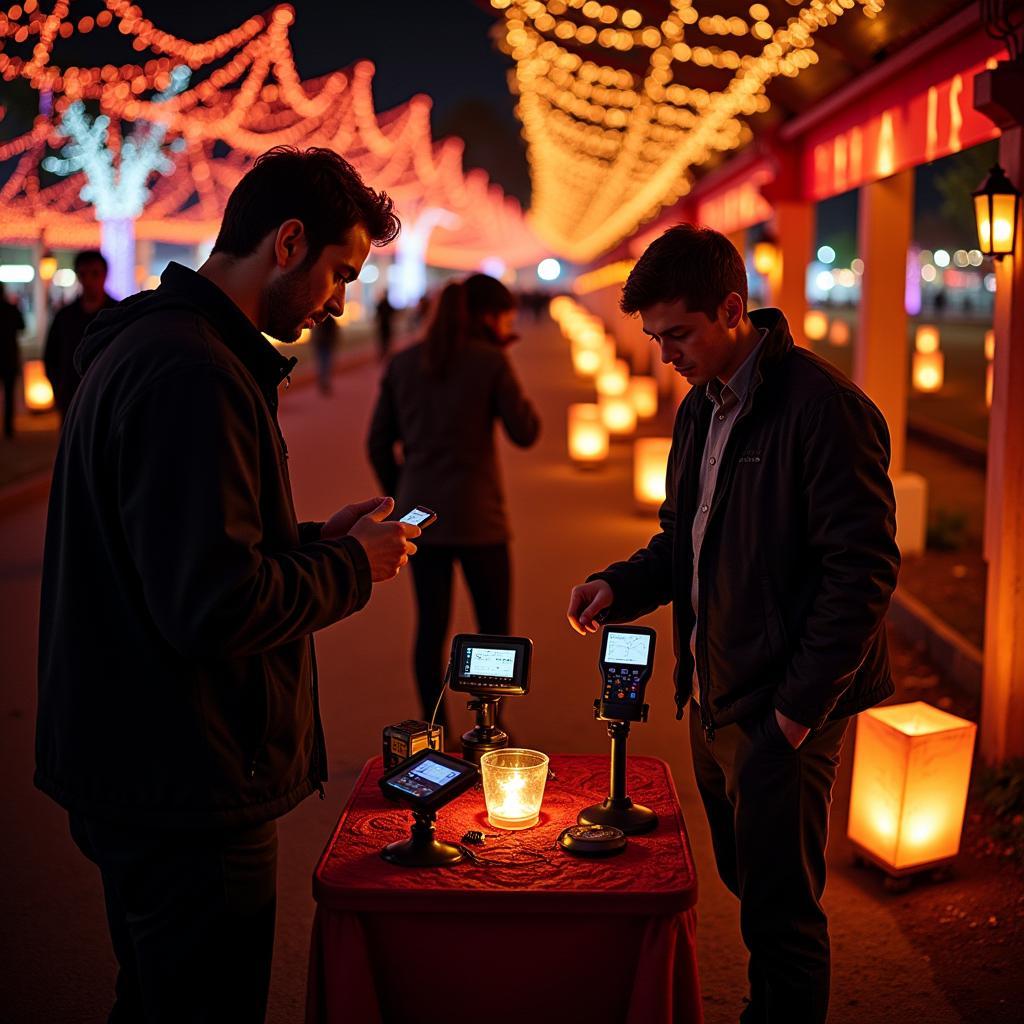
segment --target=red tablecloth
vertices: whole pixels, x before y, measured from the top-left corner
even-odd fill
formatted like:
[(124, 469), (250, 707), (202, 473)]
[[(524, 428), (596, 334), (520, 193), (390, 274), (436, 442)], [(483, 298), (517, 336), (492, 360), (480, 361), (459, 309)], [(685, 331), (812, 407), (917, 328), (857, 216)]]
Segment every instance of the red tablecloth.
[[(466, 861), (448, 868), (402, 868), (388, 864), (378, 855), (385, 844), (407, 837), (412, 815), (383, 799), (377, 784), (383, 768), (379, 757), (367, 762), (314, 873), (314, 895), (318, 905), (313, 928), (306, 1024), (425, 1024), (478, 1019), (486, 1024), (544, 1024), (548, 1021), (585, 1021), (597, 1024), (676, 1024), (703, 1021), (696, 958), (696, 873), (669, 766), (657, 758), (637, 757), (628, 760), (628, 789), (633, 799), (654, 809), (661, 819), (657, 831), (630, 839), (625, 853), (606, 859), (574, 858), (555, 846), (555, 839), (583, 807), (603, 799), (608, 787), (608, 756), (555, 756), (550, 759), (556, 779), (548, 781), (539, 825), (526, 831), (504, 833), (474, 851), (504, 863), (479, 865)], [(437, 837), (455, 842), (469, 829), (498, 833), (487, 823), (482, 792), (477, 787), (438, 812)]]

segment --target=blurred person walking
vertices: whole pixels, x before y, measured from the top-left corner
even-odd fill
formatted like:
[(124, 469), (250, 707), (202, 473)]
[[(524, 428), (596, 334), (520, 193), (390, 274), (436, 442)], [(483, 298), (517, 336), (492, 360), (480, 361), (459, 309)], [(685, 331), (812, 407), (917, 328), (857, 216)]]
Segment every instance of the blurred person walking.
[(105, 258), (97, 249), (78, 252), (74, 260), (74, 269), (81, 291), (79, 296), (56, 312), (48, 332), (43, 355), (45, 371), (53, 389), (55, 406), (63, 420), (80, 383), (81, 377), (75, 363), (75, 353), (91, 323), (102, 310), (114, 307), (118, 302), (104, 290), (109, 266)]
[(18, 337), (19, 332), (24, 329), (25, 325), (21, 312), (16, 303), (10, 301), (0, 288), (0, 381), (2, 385), (4, 401), (3, 428), (5, 438), (13, 440), (15, 433), (15, 416), (18, 378), (21, 372), (21, 359)]
[(389, 300), (386, 288), (382, 292), (381, 297), (376, 305), (375, 314), (377, 329), (378, 355), (382, 362), (387, 358), (391, 348), (393, 333), (393, 322), (395, 311)]
[[(386, 368), (368, 436), (368, 454), (379, 481), (395, 497), (400, 515), (421, 503), (439, 516), (421, 537), (413, 575), (418, 614), (414, 653), (414, 671), (425, 717), (430, 715), (441, 689), (445, 641), (450, 617), (454, 564), (459, 563), (473, 602), (479, 632), (502, 635), (509, 633), (511, 581), (508, 526), (495, 439), (495, 422), (500, 422), (511, 442), (523, 448), (533, 446), (540, 432), (540, 419), (520, 385), (505, 349), (515, 340), (516, 300), (502, 283), (481, 273), (445, 287), (423, 340), (395, 356)], [(445, 725), (444, 707), (437, 720)]]
[(316, 359), (319, 391), (326, 396), (332, 395), (331, 375), (332, 376), (334, 353), (341, 343), (343, 333), (336, 317), (329, 315), (311, 329), (310, 340)]

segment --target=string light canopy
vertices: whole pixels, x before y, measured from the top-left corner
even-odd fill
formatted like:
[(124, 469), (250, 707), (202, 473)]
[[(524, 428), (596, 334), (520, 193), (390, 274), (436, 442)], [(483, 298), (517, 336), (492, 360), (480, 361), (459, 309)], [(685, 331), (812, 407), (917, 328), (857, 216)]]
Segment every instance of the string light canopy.
[[(39, 96), (39, 114), (27, 131), (0, 141), (0, 160), (11, 169), (0, 191), (0, 242), (40, 241), (52, 248), (95, 246), (101, 236), (94, 209), (81, 192), (90, 184), (80, 171), (52, 183), (40, 178), (41, 162), (67, 144), (60, 127), (82, 100), (100, 109), (108, 146), (118, 159), (134, 125), (162, 126), (175, 168), (147, 181), (149, 196), (134, 224), (136, 238), (180, 244), (201, 244), (214, 239), (228, 194), (254, 158), (274, 145), (329, 146), (349, 159), (369, 183), (392, 194), (404, 222), (412, 228), (423, 213), (436, 219), (424, 254), (430, 263), (455, 269), (476, 269), (489, 257), (499, 256), (508, 267), (530, 266), (547, 253), (526, 222), (519, 205), (480, 171), (463, 169), (461, 139), (434, 140), (430, 127), (430, 98), (420, 95), (392, 111), (377, 113), (372, 95), (373, 65), (366, 61), (306, 82), (300, 81), (288, 35), (296, 13), (289, 4), (279, 5), (208, 41), (192, 42), (161, 30), (128, 0), (105, 0), (98, 15), (73, 16), (74, 0), (57, 0), (46, 13), (38, 0), (26, 0), (0, 13), (0, 80), (28, 82)], [(125, 37), (135, 57), (130, 63), (89, 67), (59, 64), (59, 41), (100, 31)]]
[[(504, 17), (501, 46), (516, 61), (512, 79), (528, 149), (533, 193), (530, 218), (538, 234), (560, 257), (587, 263), (611, 248), (662, 209), (690, 191), (693, 169), (746, 143), (752, 135), (746, 118), (770, 109), (766, 88), (778, 76), (793, 78), (818, 61), (814, 35), (856, 7), (873, 19), (883, 10), (885, 0), (787, 0), (787, 15), (779, 21), (764, 3), (737, 3), (735, 14), (701, 14), (702, 0), (635, 0), (636, 7), (593, 0), (489, 0)], [(710, 88), (696, 85), (710, 80), (718, 84)]]

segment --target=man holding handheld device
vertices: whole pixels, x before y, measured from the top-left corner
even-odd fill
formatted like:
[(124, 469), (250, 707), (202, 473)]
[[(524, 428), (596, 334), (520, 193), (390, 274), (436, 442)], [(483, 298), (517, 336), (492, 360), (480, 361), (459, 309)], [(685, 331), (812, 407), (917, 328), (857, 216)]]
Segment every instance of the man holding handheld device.
[(671, 601), (677, 640), (676, 717), (690, 707), (690, 738), (697, 784), (708, 816), (719, 874), (740, 901), (741, 932), (749, 954), (750, 1000), (741, 1021), (824, 1024), (828, 1007), (831, 954), (822, 900), (829, 809), (840, 749), (851, 716), (893, 694), (883, 623), (899, 565), (887, 427), (877, 407), (834, 367), (794, 344), (783, 314), (775, 308), (746, 312), (747, 284), (743, 259), (723, 234), (683, 224), (670, 229), (646, 249), (625, 283), (621, 309), (641, 315), (644, 331), (660, 346), (661, 358), (692, 385), (677, 414), (658, 533), (628, 560), (614, 564), (573, 589), (567, 615), (577, 633), (597, 632), (599, 621), (630, 622)]

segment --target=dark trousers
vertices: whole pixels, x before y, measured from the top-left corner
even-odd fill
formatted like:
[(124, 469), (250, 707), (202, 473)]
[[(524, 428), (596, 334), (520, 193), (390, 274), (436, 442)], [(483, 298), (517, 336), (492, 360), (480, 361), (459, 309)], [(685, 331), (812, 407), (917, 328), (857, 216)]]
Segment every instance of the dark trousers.
[(4, 403), (3, 426), (4, 437), (13, 438), (14, 434), (17, 388), (19, 373), (2, 373), (2, 384)]
[(115, 1002), (108, 1024), (227, 1024), (262, 1024), (266, 1011), (275, 927), (277, 839), (276, 823), (220, 830), (166, 831), (114, 825), (72, 814), (70, 820), (72, 837), (83, 853), (101, 869), (109, 930), (119, 967)]
[[(479, 632), (506, 636), (509, 628), (510, 586), (510, 562), (507, 544), (492, 545), (422, 545), (410, 561), (418, 612), (418, 619), (414, 653), (414, 669), (425, 718), (429, 718), (440, 693), (445, 661), (444, 644), (449, 626), (454, 565), (459, 561), (473, 603)], [(447, 725), (443, 704), (438, 712), (437, 723)]]
[(740, 1019), (771, 1024), (823, 1024), (827, 1016), (830, 979), (830, 949), (826, 915), (821, 905), (826, 875), (825, 853), (832, 788), (849, 719), (828, 722), (795, 750), (785, 738), (771, 710), (758, 717), (718, 728), (709, 744), (701, 727), (697, 704), (690, 702), (690, 735), (696, 779), (709, 822), (718, 871), (728, 888), (739, 898), (741, 933), (749, 954), (750, 1003)]

